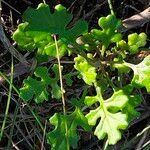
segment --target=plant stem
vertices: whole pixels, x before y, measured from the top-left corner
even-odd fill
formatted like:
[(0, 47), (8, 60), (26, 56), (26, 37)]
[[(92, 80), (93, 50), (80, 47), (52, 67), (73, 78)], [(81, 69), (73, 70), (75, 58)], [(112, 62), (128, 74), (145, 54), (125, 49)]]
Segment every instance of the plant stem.
[(6, 107), (5, 114), (3, 122), (1, 129), (0, 135), (0, 139), (1, 141), (4, 131), (7, 118), (10, 105), (11, 97), (12, 88), (13, 80), (13, 70), (14, 72), (13, 65), (13, 57), (12, 55), (11, 69), (11, 77), (9, 86), (9, 90), (7, 103)]
[[(4, 75), (5, 74), (0, 71), (0, 76), (5, 79), (8, 83), (9, 84), (11, 84), (11, 83), (8, 78)], [(15, 92), (19, 95), (19, 92), (16, 87), (12, 84), (12, 88), (13, 88)]]
[[(42, 124), (39, 119), (39, 117), (33, 110), (30, 106), (26, 101), (23, 101), (27, 106), (30, 111), (36, 120), (43, 131), (44, 131), (44, 128)], [(12, 87), (17, 94), (19, 95), (19, 92), (17, 88), (12, 84), (11, 84), (11, 80), (10, 82), (9, 80), (1, 71), (0, 74), (10, 85), (12, 85)]]
[(14, 129), (16, 122), (15, 123), (16, 119), (18, 113), (19, 107), (17, 103), (15, 110), (14, 115), (12, 122), (12, 125), (10, 131), (9, 137), (10, 137), (8, 141), (7, 148), (8, 150), (10, 148), (12, 140), (12, 136), (13, 136)]
[(105, 143), (103, 150), (107, 150), (108, 146), (108, 139)]
[[(59, 54), (59, 50), (57, 42), (56, 35), (54, 35), (54, 39), (57, 53), (57, 58), (59, 69), (60, 84), (61, 88), (61, 95), (63, 107), (63, 112), (65, 117), (67, 115), (66, 112), (66, 106), (65, 102), (64, 93), (65, 92), (63, 86), (62, 75), (61, 66)], [(67, 149), (68, 150), (70, 149), (69, 145), (68, 134), (68, 128), (66, 120), (65, 119), (65, 125), (66, 135)], [(66, 117), (64, 118), (66, 119)]]
[(102, 95), (102, 91), (101, 87), (98, 86), (97, 83), (94, 83), (94, 85), (96, 89), (97, 95), (99, 99), (100, 107), (103, 111), (106, 118), (107, 114), (107, 109), (104, 104), (104, 100)]
[(102, 70), (104, 75), (105, 75), (106, 78), (108, 82), (112, 88), (114, 92), (118, 90), (116, 86), (115, 86), (113, 82), (109, 77), (107, 72), (104, 71), (106, 70)]
[(105, 53), (106, 47), (103, 45), (102, 45), (101, 55), (103, 58)]
[(118, 85), (121, 89), (123, 86), (122, 87), (123, 83), (121, 82), (123, 82), (122, 78), (122, 74), (120, 73), (118, 73)]
[(132, 69), (134, 68), (134, 64), (128, 63), (124, 61), (124, 63), (123, 64), (128, 67)]
[(108, 0), (109, 7), (112, 15), (115, 15), (113, 9), (111, 0)]
[[(100, 105), (103, 109), (104, 107), (104, 100), (102, 96), (102, 92), (101, 87), (98, 86), (97, 83), (94, 83), (94, 85), (96, 89), (97, 95), (99, 98)], [(104, 111), (105, 111), (105, 110), (104, 109)]]

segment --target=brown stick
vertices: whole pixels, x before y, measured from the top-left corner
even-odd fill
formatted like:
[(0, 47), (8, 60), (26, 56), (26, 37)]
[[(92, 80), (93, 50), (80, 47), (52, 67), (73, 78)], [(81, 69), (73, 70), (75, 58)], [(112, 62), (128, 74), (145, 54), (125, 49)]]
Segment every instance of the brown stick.
[(150, 7), (148, 7), (148, 8), (141, 12), (128, 18), (124, 20), (123, 20), (122, 24), (123, 22), (123, 26), (121, 27), (121, 31), (124, 32), (125, 32), (130, 29), (140, 26), (150, 21)]

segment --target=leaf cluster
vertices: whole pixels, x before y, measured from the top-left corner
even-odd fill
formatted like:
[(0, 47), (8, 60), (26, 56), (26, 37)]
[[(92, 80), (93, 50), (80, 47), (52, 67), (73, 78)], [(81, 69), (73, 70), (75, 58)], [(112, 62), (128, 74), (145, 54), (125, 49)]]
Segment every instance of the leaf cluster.
[[(127, 62), (129, 56), (133, 56), (137, 54), (146, 43), (147, 36), (144, 32), (139, 34), (135, 33), (128, 35), (127, 41), (123, 40), (123, 35), (119, 31), (122, 22), (113, 15), (109, 15), (106, 17), (101, 17), (98, 22), (100, 29), (92, 29), (89, 33), (87, 23), (83, 20), (79, 20), (73, 27), (69, 27), (69, 24), (73, 16), (61, 5), (57, 5), (53, 13), (51, 11), (48, 5), (41, 3), (37, 9), (29, 8), (24, 13), (23, 18), (24, 22), (19, 25), (17, 30), (13, 33), (13, 38), (21, 49), (32, 51), (37, 51), (37, 55), (46, 55), (49, 57), (53, 57), (57, 58), (56, 45), (53, 35), (57, 35), (57, 43), (59, 50), (59, 57), (63, 57), (67, 52), (69, 56), (72, 52), (78, 55), (73, 59), (75, 63), (74, 67), (78, 72), (78, 78), (83, 80), (88, 86), (92, 86), (96, 91), (96, 95), (88, 96), (88, 92), (84, 98), (84, 104), (76, 105), (76, 109), (70, 114), (61, 114), (57, 112), (49, 119), (51, 125), (55, 126), (54, 130), (50, 131), (47, 135), (48, 143), (50, 143), (52, 148), (56, 150), (63, 149), (67, 149), (68, 147), (77, 148), (77, 144), (80, 136), (76, 133), (78, 125), (87, 131), (90, 130), (90, 126), (95, 128), (94, 134), (96, 135), (99, 140), (107, 138), (109, 144), (116, 144), (121, 139), (122, 131), (126, 129), (132, 120), (139, 116), (136, 107), (140, 104), (141, 100), (140, 96), (134, 94), (134, 89), (145, 87), (148, 93), (150, 90), (150, 56), (147, 56), (140, 64), (134, 64)], [(59, 76), (58, 65), (54, 64), (52, 70), (56, 77), (50, 77), (49, 70), (45, 67), (37, 67), (34, 73), (33, 77), (29, 77), (24, 80), (24, 84), (20, 91), (20, 97), (26, 101), (33, 100), (37, 103), (41, 103), (45, 100), (51, 99), (50, 98), (49, 92), (51, 92), (51, 98), (56, 99), (61, 99), (61, 91), (59, 85), (58, 86)], [(129, 83), (123, 81), (126, 74), (130, 74), (130, 70), (133, 70), (133, 77)], [(69, 74), (64, 76), (64, 80), (66, 77), (67, 85), (71, 86), (73, 81), (69, 78), (73, 75)], [(84, 117), (81, 107), (85, 105), (91, 110)], [(109, 90), (108, 86), (112, 88), (112, 95), (106, 98), (105, 93)], [(114, 70), (119, 74), (115, 76), (115, 82), (112, 78), (112, 73)], [(80, 43), (77, 42), (77, 38), (81, 39)]]

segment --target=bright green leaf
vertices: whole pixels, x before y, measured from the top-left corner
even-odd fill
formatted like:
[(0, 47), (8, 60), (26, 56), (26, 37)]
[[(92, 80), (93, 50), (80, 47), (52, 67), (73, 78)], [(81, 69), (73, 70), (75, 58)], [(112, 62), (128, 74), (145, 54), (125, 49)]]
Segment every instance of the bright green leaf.
[(99, 26), (103, 29), (102, 30), (94, 29), (92, 30), (92, 34), (93, 38), (101, 42), (102, 42), (102, 43), (106, 48), (108, 47), (110, 43), (118, 42), (120, 41), (122, 37), (121, 33), (117, 32), (117, 30), (121, 25), (121, 21), (117, 19), (114, 15), (109, 15), (106, 17), (101, 17), (98, 22)]
[[(86, 96), (85, 99), (85, 104), (87, 104), (89, 106), (93, 105), (95, 103), (99, 103), (100, 105), (99, 107), (95, 109), (90, 111), (86, 116), (88, 120), (89, 125), (93, 125), (92, 126), (96, 125), (98, 119), (100, 118), (100, 120), (97, 126), (96, 127), (94, 134), (99, 138), (97, 139), (104, 139), (107, 135), (108, 139), (108, 143), (111, 144), (116, 144), (121, 138), (121, 134), (120, 130), (123, 130), (127, 128), (128, 124), (127, 120), (129, 118), (127, 117), (132, 117), (132, 120), (135, 116), (135, 114), (133, 114), (133, 111), (136, 112), (134, 107), (137, 106), (138, 102), (136, 104), (128, 104), (129, 100), (132, 103), (133, 98), (134, 97), (129, 94), (132, 92), (133, 87), (130, 85), (120, 90), (116, 91), (109, 99), (105, 100), (103, 99), (101, 95), (101, 91), (99, 87), (96, 88), (97, 91), (97, 95), (95, 96)], [(132, 109), (129, 109), (129, 105), (130, 106), (132, 105)]]
[[(48, 141), (51, 145), (52, 146), (52, 150), (65, 150), (67, 149), (67, 137), (68, 139), (69, 143), (69, 147), (71, 147), (75, 149), (77, 148), (77, 146), (79, 139), (80, 139), (78, 134), (77, 133), (77, 127), (80, 126), (85, 130), (88, 131), (90, 130), (90, 126), (88, 124), (87, 120), (82, 113), (82, 111), (78, 108), (76, 107), (75, 111), (71, 114), (66, 116), (61, 115), (57, 113), (54, 114), (50, 119), (50, 123), (55, 126), (55, 129), (52, 131), (48, 133), (47, 138), (48, 136)], [(67, 136), (66, 138), (66, 129), (65, 127), (67, 123), (68, 138)]]
[(150, 92), (150, 55), (146, 57), (145, 57), (143, 61), (140, 63), (136, 65), (128, 63), (124, 63), (125, 65), (129, 67), (134, 71), (134, 75), (131, 83), (132, 83), (133, 86), (138, 88), (145, 87), (146, 87), (147, 91)]
[(124, 74), (122, 73), (127, 73), (131, 70), (130, 69), (128, 66), (124, 65), (123, 59), (121, 58), (122, 59), (116, 58), (114, 58), (112, 65), (111, 64), (112, 69), (117, 68), (119, 73)]
[[(97, 114), (95, 114), (92, 112), (93, 110), (88, 113), (86, 117), (87, 117), (89, 124), (91, 124), (89, 123), (93, 121), (95, 122), (90, 125), (94, 125), (95, 125), (96, 121), (96, 120), (93, 119), (97, 119), (101, 117), (101, 119), (98, 125), (97, 125), (95, 130), (94, 133), (98, 138), (100, 140), (106, 137), (107, 135), (109, 144), (113, 144), (113, 145), (117, 143), (121, 138), (121, 132), (118, 130), (122, 129), (126, 129), (128, 125), (127, 119), (126, 115), (120, 112), (114, 114), (107, 111), (101, 111), (103, 110), (99, 108), (99, 111), (97, 111)], [(91, 117), (94, 116), (92, 115), (97, 116), (97, 118), (93, 117), (95, 118)], [(98, 115), (99, 113), (99, 117)]]
[(145, 33), (141, 33), (138, 35), (137, 33), (133, 33), (133, 34), (128, 35), (128, 42), (127, 42), (123, 40), (120, 41), (116, 44), (118, 44), (117, 46), (123, 50), (127, 50), (130, 51), (131, 54), (135, 54), (139, 52), (139, 48), (145, 46), (147, 38), (147, 35)]
[(136, 33), (132, 33), (134, 34), (130, 34), (128, 37), (128, 38), (129, 52), (130, 50), (131, 54), (134, 54), (138, 52), (139, 48), (145, 46), (147, 37), (148, 36), (144, 33), (140, 33), (139, 35)]
[[(93, 85), (91, 84), (95, 83), (97, 74), (96, 72), (96, 68), (90, 65), (87, 60), (83, 57), (79, 55), (77, 56), (79, 57), (74, 58), (75, 63), (74, 68), (75, 66), (75, 69), (79, 71), (81, 76), (85, 82), (86, 84)], [(92, 55), (90, 54), (89, 53), (87, 57), (92, 58)]]
[(126, 95), (126, 93), (122, 90), (118, 90), (120, 91), (115, 92), (109, 99), (105, 100), (104, 104), (107, 109), (112, 112), (116, 112), (125, 107), (125, 106), (129, 99), (128, 95)]

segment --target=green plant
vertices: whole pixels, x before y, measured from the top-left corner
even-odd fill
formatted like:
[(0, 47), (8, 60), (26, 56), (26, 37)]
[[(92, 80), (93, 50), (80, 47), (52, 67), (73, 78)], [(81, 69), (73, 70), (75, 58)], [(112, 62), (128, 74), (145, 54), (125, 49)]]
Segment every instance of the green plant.
[[(49, 57), (55, 57), (59, 61), (61, 57), (68, 54), (68, 57), (73, 53), (78, 55), (74, 58), (74, 67), (79, 73), (70, 73), (65, 75), (60, 78), (62, 74), (62, 70), (59, 62), (53, 65), (52, 70), (56, 76), (50, 78), (49, 69), (45, 67), (37, 67), (33, 77), (29, 77), (24, 80), (23, 86), (20, 90), (20, 97), (27, 102), (33, 100), (37, 103), (41, 103), (45, 100), (49, 100), (51, 98), (59, 100), (62, 96), (63, 110), (64, 110), (63, 114), (56, 112), (50, 119), (50, 124), (56, 127), (54, 130), (47, 133), (47, 139), (53, 149), (57, 150), (73, 148), (77, 148), (79, 137), (76, 131), (78, 126), (84, 127), (82, 128), (89, 132), (94, 125), (95, 129), (94, 133), (99, 140), (106, 138), (108, 144), (116, 144), (121, 138), (122, 132), (119, 130), (125, 130), (133, 119), (134, 119), (140, 115), (136, 110), (136, 106), (140, 105), (141, 99), (140, 95), (134, 95), (134, 89), (145, 87), (148, 93), (150, 90), (150, 56), (147, 56), (140, 64), (134, 64), (127, 62), (129, 55), (133, 56), (139, 52), (141, 47), (145, 46), (146, 42), (146, 34), (144, 33), (137, 34), (137, 33), (130, 34), (128, 37), (128, 41), (123, 40), (123, 35), (118, 30), (121, 25), (121, 21), (116, 18), (114, 14), (109, 15), (106, 17), (101, 17), (98, 22), (100, 29), (92, 29), (89, 33), (87, 24), (84, 20), (80, 20), (72, 27), (67, 26), (72, 19), (72, 15), (67, 12), (66, 8), (60, 5), (56, 5), (54, 13), (51, 13), (48, 4), (39, 4), (37, 9), (28, 8), (25, 12), (23, 16), (24, 23), (21, 23), (13, 34), (13, 38), (17, 43), (20, 49), (24, 49), (30, 51), (37, 51), (37, 57), (40, 62), (42, 57), (48, 58)], [(70, 103), (75, 107), (75, 111), (68, 113), (63, 96), (65, 92), (62, 83), (62, 79), (66, 80), (67, 86), (71, 86), (73, 82), (70, 77), (75, 75), (77, 74), (79, 79), (82, 79), (89, 87), (91, 86), (95, 87), (96, 95), (88, 96), (88, 91), (84, 99), (84, 103), (80, 100), (75, 99)], [(86, 105), (91, 109), (89, 113), (84, 116), (84, 113), (81, 108)], [(133, 78), (128, 81), (124, 80), (127, 74), (131, 74), (131, 70), (133, 70)], [(115, 75), (115, 80), (112, 80), (113, 75), (112, 74), (115, 70), (118, 74)], [(112, 91), (109, 97), (106, 93), (111, 87)], [(80, 44), (76, 42), (77, 37), (81, 40)], [(60, 88), (58, 83), (60, 80)], [(96, 121), (100, 118), (99, 122)]]

